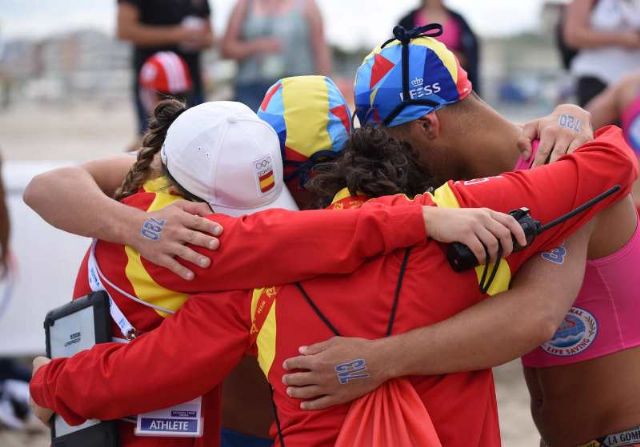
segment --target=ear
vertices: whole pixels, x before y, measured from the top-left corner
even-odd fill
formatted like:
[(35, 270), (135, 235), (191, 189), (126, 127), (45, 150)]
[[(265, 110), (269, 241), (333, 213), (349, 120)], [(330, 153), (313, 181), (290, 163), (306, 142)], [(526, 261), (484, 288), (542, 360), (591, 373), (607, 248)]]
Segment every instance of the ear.
[(417, 127), (417, 129), (422, 135), (427, 137), (430, 140), (435, 140), (440, 136), (441, 132), (441, 123), (439, 118), (435, 112), (433, 112), (416, 119), (413, 124)]

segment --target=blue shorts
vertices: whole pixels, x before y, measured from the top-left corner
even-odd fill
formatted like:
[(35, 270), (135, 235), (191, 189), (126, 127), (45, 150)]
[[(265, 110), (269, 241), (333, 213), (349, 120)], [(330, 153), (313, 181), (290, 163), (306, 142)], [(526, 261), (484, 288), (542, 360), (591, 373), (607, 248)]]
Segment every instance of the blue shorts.
[(261, 438), (242, 434), (232, 430), (222, 428), (221, 435), (221, 447), (273, 447), (273, 441), (270, 439)]

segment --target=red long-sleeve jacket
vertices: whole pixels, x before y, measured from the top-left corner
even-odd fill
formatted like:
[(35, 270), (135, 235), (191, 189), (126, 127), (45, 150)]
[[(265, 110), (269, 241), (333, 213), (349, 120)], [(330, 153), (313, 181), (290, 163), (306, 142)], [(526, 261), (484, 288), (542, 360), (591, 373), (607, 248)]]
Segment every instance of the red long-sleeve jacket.
[[(211, 216), (226, 228), (219, 251), (206, 253), (213, 259), (212, 266), (205, 269), (189, 265), (197, 273), (194, 280), (186, 281), (174, 274), (149, 262), (131, 247), (101, 241), (96, 244), (96, 258), (105, 276), (119, 288), (147, 303), (172, 311), (179, 309), (192, 293), (267, 284), (274, 280), (282, 282), (310, 276), (312, 272), (325, 271), (348, 272), (373, 255), (390, 252), (399, 247), (408, 246), (423, 240), (426, 236), (420, 207), (391, 208), (373, 204), (359, 211), (344, 213), (325, 211), (303, 213), (274, 210), (237, 219), (221, 215)], [(124, 446), (151, 447), (170, 446), (174, 447), (209, 446), (218, 445), (220, 436), (220, 388), (214, 387), (203, 395), (204, 434), (202, 438), (138, 437), (134, 435), (134, 423), (119, 422), (120, 443)], [(169, 314), (127, 298), (107, 282), (103, 282), (111, 296), (138, 332), (145, 333), (155, 329)], [(148, 211), (159, 210), (181, 198), (169, 193), (167, 178), (162, 177), (145, 183), (139, 192), (123, 200), (128, 205)], [(81, 297), (90, 292), (87, 268), (88, 262), (86, 256), (77, 278), (74, 297)], [(118, 405), (109, 405), (102, 409), (111, 415), (102, 418), (116, 417)], [(79, 420), (61, 410), (61, 414), (71, 422)], [(113, 322), (112, 327), (115, 335), (122, 337), (117, 325)], [(331, 234), (330, 240), (325, 240), (322, 234)]]
[[(193, 398), (218, 384), (253, 344), (257, 345), (259, 362), (272, 385), (283, 436), (287, 446), (330, 446), (334, 443), (349, 405), (313, 412), (300, 411), (298, 402), (287, 397), (281, 380), (283, 360), (296, 354), (298, 346), (318, 342), (333, 335), (293, 285), (251, 292), (230, 292), (190, 298), (176, 316), (167, 320), (157, 329), (127, 346), (108, 344), (99, 345), (70, 359), (55, 360), (34, 376), (30, 390), (35, 401), (79, 423), (87, 417), (109, 418), (165, 406)], [(567, 212), (615, 184), (623, 186), (618, 193), (583, 213), (541, 235), (528, 247), (503, 261), (489, 294), (496, 294), (507, 289), (511, 277), (531, 255), (555, 246), (600, 210), (627, 194), (637, 174), (636, 161), (617, 128), (608, 128), (598, 133), (597, 139), (554, 164), (538, 169), (465, 182), (449, 182), (431, 195), (418, 196), (412, 203), (453, 207), (488, 207), (502, 212), (527, 205), (534, 217), (544, 223)], [(381, 337), (386, 331), (398, 276), (403, 262), (404, 250), (369, 260), (350, 275), (328, 275), (304, 282), (303, 286), (326, 317), (344, 336)], [(496, 406), (491, 371), (483, 371), (411, 379), (429, 411), (443, 446), (500, 446)], [(412, 249), (407, 261), (393, 332), (398, 333), (443, 320), (485, 298), (478, 288), (479, 270), (455, 274), (447, 264), (440, 245), (428, 239)], [(400, 195), (377, 200), (387, 205), (406, 206), (409, 201)]]

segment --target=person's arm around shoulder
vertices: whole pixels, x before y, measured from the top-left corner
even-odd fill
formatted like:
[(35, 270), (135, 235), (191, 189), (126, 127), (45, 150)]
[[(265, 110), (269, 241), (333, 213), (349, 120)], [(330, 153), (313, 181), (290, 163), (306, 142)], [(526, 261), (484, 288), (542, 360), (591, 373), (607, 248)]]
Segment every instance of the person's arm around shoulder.
[(573, 0), (567, 7), (563, 31), (564, 38), (568, 46), (578, 49), (589, 48), (596, 48), (606, 46), (619, 46), (631, 49), (640, 48), (640, 34), (633, 31), (617, 31), (607, 32), (594, 30), (590, 25), (590, 19), (596, 0)]
[[(288, 370), (304, 370), (284, 375), (283, 382), (289, 386), (287, 392), (291, 397), (310, 400), (301, 403), (302, 409), (315, 410), (351, 401), (375, 389), (386, 380), (409, 375), (435, 375), (490, 368), (519, 357), (551, 338), (577, 295), (583, 280), (587, 245), (591, 229), (587, 225), (552, 256), (538, 256), (530, 260), (520, 271), (514, 280), (512, 289), (488, 299), (444, 321), (399, 335), (376, 340), (335, 337), (327, 341), (300, 349), (300, 356), (285, 360), (284, 367)], [(336, 375), (336, 366), (355, 359), (363, 359), (367, 369), (367, 378), (340, 384)]]
[(328, 76), (331, 74), (331, 54), (326, 40), (322, 15), (315, 0), (307, 0), (305, 4), (305, 12), (310, 30), (310, 37), (311, 45), (314, 56), (316, 73)]
[(223, 57), (236, 60), (241, 60), (259, 53), (278, 53), (281, 49), (281, 42), (277, 39), (268, 37), (260, 38), (249, 41), (242, 39), (242, 30), (243, 24), (249, 12), (250, 4), (249, 0), (239, 0), (236, 4), (230, 16), (224, 36), (221, 43), (221, 53)]
[[(220, 235), (221, 229), (216, 223), (200, 217), (211, 213), (207, 205), (183, 201), (154, 213), (146, 213), (138, 209), (125, 205), (110, 198), (122, 182), (136, 158), (129, 155), (115, 157), (87, 162), (82, 165), (59, 168), (34, 177), (24, 191), (24, 201), (46, 221), (57, 228), (79, 235), (132, 246), (149, 260), (171, 270), (185, 279), (193, 278), (193, 272), (175, 260), (174, 255), (198, 265), (208, 265), (209, 259), (185, 246), (187, 242), (212, 249), (218, 246), (218, 241), (214, 236)], [(145, 238), (141, 231), (145, 223), (149, 218), (164, 222), (160, 238), (156, 240)]]
[(578, 147), (594, 139), (594, 135), (591, 112), (573, 104), (560, 104), (547, 116), (530, 121), (522, 125), (522, 133), (518, 141), (518, 146), (525, 159), (530, 158), (533, 140), (538, 140), (538, 149), (532, 167), (544, 165), (548, 161), (554, 161), (566, 153), (572, 152)]

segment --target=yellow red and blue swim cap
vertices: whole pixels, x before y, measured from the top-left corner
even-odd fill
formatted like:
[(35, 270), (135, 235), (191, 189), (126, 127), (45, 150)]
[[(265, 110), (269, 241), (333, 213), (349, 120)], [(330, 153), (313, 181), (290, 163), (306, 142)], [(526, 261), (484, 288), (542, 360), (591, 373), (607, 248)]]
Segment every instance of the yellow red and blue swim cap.
[(443, 28), (436, 23), (408, 31), (401, 27), (395, 27), (394, 32), (395, 38), (375, 49), (366, 57), (356, 73), (355, 88), (356, 113), (362, 125), (384, 126), (393, 127), (412, 121), (441, 108), (459, 101), (468, 96), (473, 89), (466, 72), (462, 69), (456, 56), (442, 43), (432, 37), (441, 34)]
[(351, 113), (345, 99), (333, 80), (324, 76), (297, 76), (281, 79), (270, 87), (258, 111), (258, 116), (270, 124), (275, 130), (279, 138), (285, 166), (285, 181), (290, 180), (295, 177), (299, 177), (302, 185), (308, 179), (309, 171), (316, 163), (333, 159), (342, 151), (350, 133)]

